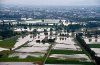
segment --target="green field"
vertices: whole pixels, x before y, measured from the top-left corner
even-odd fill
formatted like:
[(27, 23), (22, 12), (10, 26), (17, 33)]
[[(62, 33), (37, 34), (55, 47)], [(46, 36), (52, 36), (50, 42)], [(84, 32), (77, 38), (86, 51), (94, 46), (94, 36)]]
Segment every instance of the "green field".
[(100, 44), (88, 44), (90, 48), (100, 48)]
[(17, 38), (18, 37), (11, 37), (13, 38), (9, 38), (2, 41), (0, 41), (0, 47), (7, 48), (11, 48), (15, 45)]
[(84, 54), (82, 53), (84, 52), (80, 51), (68, 50), (51, 50), (50, 54)]

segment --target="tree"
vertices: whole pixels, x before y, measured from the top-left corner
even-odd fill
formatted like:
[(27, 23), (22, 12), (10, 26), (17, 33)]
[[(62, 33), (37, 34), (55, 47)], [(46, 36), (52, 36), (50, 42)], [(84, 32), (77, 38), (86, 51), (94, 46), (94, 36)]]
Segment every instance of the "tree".
[(53, 32), (52, 34), (53, 29), (51, 27), (50, 30), (50, 35), (53, 35)]
[(29, 24), (29, 28), (31, 31), (32, 27), (32, 24)]
[(27, 26), (24, 26), (24, 29), (27, 29)]

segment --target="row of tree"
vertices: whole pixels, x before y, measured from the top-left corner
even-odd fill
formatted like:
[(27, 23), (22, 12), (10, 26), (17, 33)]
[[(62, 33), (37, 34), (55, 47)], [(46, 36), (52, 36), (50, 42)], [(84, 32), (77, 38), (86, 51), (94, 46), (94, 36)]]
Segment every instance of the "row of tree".
[(96, 56), (96, 53), (90, 49), (90, 48), (86, 43), (81, 37), (81, 35), (80, 37), (77, 33), (76, 35), (76, 39), (83, 47), (86, 51), (90, 54), (91, 58), (95, 60), (97, 64), (98, 65), (100, 64), (100, 57)]

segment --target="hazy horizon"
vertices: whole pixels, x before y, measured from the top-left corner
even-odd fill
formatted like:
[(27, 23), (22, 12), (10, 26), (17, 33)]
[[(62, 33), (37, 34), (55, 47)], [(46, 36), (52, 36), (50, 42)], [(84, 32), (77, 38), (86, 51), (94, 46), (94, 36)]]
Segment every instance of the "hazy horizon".
[(98, 5), (96, 6), (100, 5), (100, 3), (99, 5), (100, 1), (98, 0), (1, 0), (1, 4), (6, 5), (18, 5), (31, 6), (95, 6)]

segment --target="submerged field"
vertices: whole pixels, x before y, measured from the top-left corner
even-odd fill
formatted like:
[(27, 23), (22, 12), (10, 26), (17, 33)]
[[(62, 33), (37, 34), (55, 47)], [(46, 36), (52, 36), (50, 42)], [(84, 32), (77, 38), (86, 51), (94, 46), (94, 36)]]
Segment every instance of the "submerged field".
[(88, 38), (84, 38), (84, 40), (86, 43), (90, 48), (92, 50), (95, 52), (97, 57), (100, 57), (100, 36), (97, 37), (99, 38), (92, 38), (94, 37)]
[[(45, 29), (43, 28), (38, 28), (38, 30), (40, 33), (36, 35), (32, 34), (28, 34), (22, 35), (17, 38), (16, 37), (7, 39), (8, 40), (4, 40), (0, 41), (0, 47), (4, 48), (5, 49), (1, 49), (1, 54), (4, 54), (0, 56), (0, 61), (5, 62), (37, 62), (49, 64), (75, 64), (90, 65), (94, 65), (94, 64), (88, 56), (84, 51), (79, 44), (78, 45), (74, 39), (74, 35), (73, 37), (71, 33), (69, 33), (62, 31), (58, 32), (58, 33), (57, 35), (55, 31), (50, 31), (50, 28), (44, 28), (47, 29), (48, 34), (46, 35), (45, 35), (43, 30)], [(40, 41), (44, 40), (45, 39), (55, 39), (55, 41), (53, 42), (44, 42), (44, 43)], [(66, 34), (69, 36), (61, 36), (61, 34), (67, 35)], [(37, 41), (38, 39), (38, 43)], [(12, 49), (9, 49), (10, 48)], [(7, 51), (4, 51), (5, 50)]]

